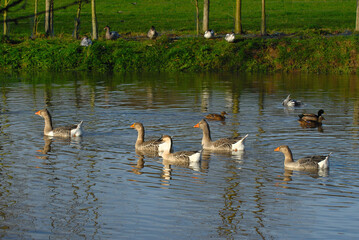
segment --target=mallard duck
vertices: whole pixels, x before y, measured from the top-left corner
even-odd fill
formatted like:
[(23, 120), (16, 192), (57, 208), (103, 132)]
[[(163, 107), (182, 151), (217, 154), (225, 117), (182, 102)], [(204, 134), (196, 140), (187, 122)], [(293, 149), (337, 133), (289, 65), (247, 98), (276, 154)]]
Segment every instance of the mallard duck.
[(47, 109), (43, 109), (38, 111), (34, 114), (41, 116), (43, 119), (44, 117), (45, 124), (44, 131), (44, 135), (52, 137), (52, 136), (61, 137), (77, 137), (82, 135), (83, 134), (82, 125), (83, 121), (82, 121), (78, 124), (67, 126), (55, 128), (53, 128), (52, 123), (52, 118), (48, 110)]
[(221, 114), (209, 114), (205, 116), (206, 119), (213, 120), (217, 120), (221, 121), (225, 120), (226, 116), (225, 118), (225, 115), (229, 115), (224, 111), (222, 111)]
[(86, 36), (84, 36), (81, 41), (80, 46), (85, 46), (86, 47), (92, 45), (92, 43), (91, 39)]
[(298, 115), (299, 117), (299, 121), (307, 121), (318, 122), (324, 120), (324, 118), (318, 119), (322, 116), (321, 115), (325, 113), (324, 110), (321, 109), (319, 110), (317, 115), (315, 114), (309, 114), (305, 113)]
[(320, 156), (318, 155), (314, 156), (310, 156), (298, 159), (297, 161), (293, 161), (293, 156), (291, 151), (289, 147), (285, 145), (282, 145), (273, 150), (276, 151), (281, 152), (283, 153), (285, 157), (284, 164), (285, 168), (293, 170), (313, 170), (324, 169), (329, 168), (329, 157), (331, 153), (325, 156)]
[(179, 162), (188, 162), (186, 163), (193, 162), (199, 162), (201, 157), (201, 151), (182, 151), (171, 153), (172, 145), (173, 145), (172, 138), (168, 135), (163, 135), (162, 138), (161, 149), (163, 149), (163, 151), (162, 155), (163, 159), (170, 161)]
[(304, 118), (300, 118), (298, 121), (303, 128), (314, 128), (318, 127), (322, 125), (322, 121), (326, 119), (322, 116), (319, 116), (317, 121), (307, 120), (302, 119)]
[(110, 27), (108, 26), (107, 25), (104, 29), (106, 32), (105, 38), (108, 40), (115, 40), (119, 38), (120, 36), (118, 32), (114, 31), (110, 31)]
[(300, 101), (295, 100), (290, 98), (290, 93), (284, 101), (283, 99), (282, 105), (285, 106), (291, 107), (300, 106), (302, 105), (302, 102)]
[(244, 150), (245, 146), (244, 145), (244, 140), (247, 138), (248, 134), (246, 135), (242, 138), (225, 138), (219, 139), (215, 141), (212, 141), (210, 131), (209, 125), (205, 119), (203, 119), (193, 127), (197, 128), (201, 128), (203, 132), (202, 142), (202, 146), (204, 150), (221, 151), (237, 151)]
[(158, 35), (157, 31), (156, 31), (154, 26), (152, 26), (148, 32), (147, 34), (148, 38), (152, 39), (156, 39)]
[(204, 36), (206, 39), (209, 39), (214, 37), (214, 31), (210, 29), (210, 30), (205, 31)]
[(235, 35), (233, 31), (232, 33), (230, 33), (226, 34), (225, 39), (227, 42), (232, 43), (235, 41)]
[(146, 151), (153, 152), (162, 151), (159, 147), (160, 144), (162, 143), (161, 138), (157, 139), (144, 141), (145, 132), (143, 124), (138, 122), (132, 123), (131, 128), (137, 129), (138, 135), (135, 145), (135, 149), (139, 151)]

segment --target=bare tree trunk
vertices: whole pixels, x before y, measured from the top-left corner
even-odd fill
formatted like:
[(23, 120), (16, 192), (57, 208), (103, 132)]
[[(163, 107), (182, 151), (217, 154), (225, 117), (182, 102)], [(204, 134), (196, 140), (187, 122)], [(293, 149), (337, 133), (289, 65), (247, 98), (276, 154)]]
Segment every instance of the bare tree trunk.
[(46, 36), (52, 35), (53, 33), (53, 0), (46, 0), (45, 3), (45, 32)]
[(54, 14), (54, 0), (51, 0), (50, 11), (50, 33), (52, 37), (54, 34), (53, 24)]
[(75, 21), (74, 37), (76, 39), (78, 39), (78, 35), (80, 23), (80, 17), (82, 4), (82, 0), (78, 0), (79, 5), (78, 6), (77, 13)]
[(265, 0), (262, 0), (262, 14), (261, 29), (261, 35), (265, 35), (267, 34), (266, 31), (266, 21), (265, 6)]
[(203, 17), (203, 30), (204, 32), (208, 30), (209, 30), (209, 16), (210, 0), (204, 0), (204, 4)]
[(243, 33), (242, 28), (241, 13), (242, 5), (241, 7), (242, 3), (242, 0), (236, 0), (236, 6), (235, 23), (235, 33), (237, 34), (241, 34)]
[[(3, 21), (4, 27), (3, 25), (4, 29), (2, 30), (4, 30), (3, 35), (6, 36), (7, 36), (8, 32), (7, 25), (7, 10), (4, 10), (3, 13)], [(4, 8), (6, 8), (9, 2), (10, 1), (6, 0), (4, 2)]]
[(37, 31), (38, 23), (38, 21), (39, 23), (37, 14), (38, 10), (38, 0), (35, 0), (34, 13), (34, 21), (33, 32), (33, 36), (36, 36), (37, 35)]
[(46, 0), (45, 3), (45, 34), (48, 35), (50, 30), (50, 6), (51, 0)]
[(200, 22), (199, 15), (199, 11), (198, 0), (194, 0), (194, 2), (196, 10), (196, 27), (197, 35), (199, 35), (199, 20)]
[(96, 13), (95, 0), (91, 0), (92, 10), (92, 38), (93, 40), (97, 40), (98, 38), (97, 22)]
[(355, 31), (357, 31), (358, 33), (359, 29), (359, 0), (357, 0), (356, 13), (356, 22)]

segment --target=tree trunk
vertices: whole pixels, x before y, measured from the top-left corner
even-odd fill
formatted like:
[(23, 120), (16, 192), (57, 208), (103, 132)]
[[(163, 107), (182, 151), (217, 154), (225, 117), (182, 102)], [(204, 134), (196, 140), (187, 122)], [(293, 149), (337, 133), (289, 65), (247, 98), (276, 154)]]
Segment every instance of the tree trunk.
[(38, 23), (38, 21), (39, 23), (37, 14), (38, 10), (38, 0), (35, 0), (34, 13), (34, 21), (33, 32), (33, 36), (36, 36), (37, 35), (37, 31)]
[(78, 4), (79, 2), (78, 6), (77, 13), (75, 21), (74, 37), (76, 39), (78, 39), (78, 35), (80, 23), (80, 17), (82, 4), (82, 0), (78, 0)]
[(243, 33), (242, 29), (241, 14), (241, 10), (242, 0), (236, 0), (236, 6), (235, 23), (235, 33), (237, 34), (241, 34)]
[(52, 37), (54, 34), (53, 24), (54, 14), (54, 0), (51, 0), (50, 9), (50, 33)]
[(357, 31), (358, 33), (359, 29), (359, 0), (357, 0), (356, 13), (356, 22), (355, 31)]
[(50, 6), (51, 0), (46, 0), (45, 3), (45, 34), (48, 35), (50, 30)]
[(53, 0), (46, 0), (45, 3), (45, 35), (48, 36), (52, 35), (53, 33)]
[(204, 4), (203, 17), (203, 30), (204, 32), (208, 30), (209, 30), (209, 10), (210, 0), (204, 0)]
[[(7, 10), (4, 10), (3, 13), (3, 19), (4, 23), (3, 21), (4, 27), (3, 25), (4, 29), (2, 30), (4, 30), (3, 35), (6, 36), (7, 36), (8, 32), (7, 25)], [(6, 8), (8, 4), (8, 0), (5, 0), (4, 3), (4, 8)]]
[(97, 40), (98, 38), (97, 22), (96, 13), (95, 0), (91, 0), (92, 10), (92, 38), (93, 40)]
[(265, 6), (265, 0), (262, 0), (262, 14), (261, 29), (261, 35), (263, 35), (263, 36), (267, 34), (266, 31), (266, 21)]
[(197, 37), (199, 34), (199, 20), (200, 22), (199, 15), (199, 11), (198, 0), (193, 0), (195, 1), (196, 13), (196, 25)]

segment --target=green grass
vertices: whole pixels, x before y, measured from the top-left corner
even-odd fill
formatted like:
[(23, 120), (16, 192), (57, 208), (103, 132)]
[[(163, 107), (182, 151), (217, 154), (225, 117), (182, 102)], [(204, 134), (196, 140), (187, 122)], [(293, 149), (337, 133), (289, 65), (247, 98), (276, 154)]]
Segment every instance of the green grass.
[(262, 38), (240, 39), (236, 43), (230, 44), (221, 39), (208, 40), (200, 37), (196, 38), (184, 38), (178, 41), (174, 41), (165, 36), (161, 36), (155, 41), (147, 39), (140, 41), (129, 41), (122, 39), (115, 41), (97, 41), (90, 47), (81, 47), (78, 41), (68, 38), (40, 38), (33, 40), (27, 40), (14, 44), (0, 44), (0, 70), (53, 71), (68, 71), (77, 70), (107, 72), (176, 72), (180, 71), (193, 72), (234, 72), (238, 71), (257, 72), (297, 72), (336, 73), (357, 73), (359, 69), (359, 36), (354, 35), (350, 36), (336, 36), (328, 37), (322, 36), (303, 38), (298, 36), (281, 39)]
[[(100, 36), (104, 35), (103, 26), (110, 25), (112, 30), (118, 31), (122, 34), (130, 33), (134, 35), (143, 34), (154, 24), (160, 33), (195, 34), (195, 8), (192, 0), (97, 0), (97, 13)], [(356, 1), (350, 0), (266, 0), (267, 26), (268, 32), (292, 32), (305, 31), (309, 29), (329, 29), (329, 31), (342, 31), (346, 29), (353, 30), (355, 26), (355, 15)], [(234, 20), (235, 0), (212, 0), (210, 8), (210, 27), (220, 34), (233, 30)], [(243, 0), (242, 11), (243, 29), (247, 32), (258, 33), (260, 29), (261, 11), (261, 0)], [(55, 35), (71, 35), (74, 27), (74, 21), (76, 14), (77, 4), (65, 9), (55, 12), (54, 27)], [(31, 36), (33, 20), (32, 17), (9, 24), (10, 35)], [(84, 4), (82, 10), (80, 35), (89, 34), (91, 30), (91, 4)], [(13, 9), (9, 14), (10, 19), (33, 14), (34, 8), (34, 0), (26, 0), (24, 8)], [(72, 0), (55, 1), (55, 8), (74, 2)], [(44, 32), (44, 16), (40, 16), (39, 32)], [(44, 11), (45, 1), (39, 0), (39, 11)], [(199, 0), (201, 15), (203, 1)], [(138, 3), (133, 6), (133, 2)]]
[[(267, 29), (269, 33), (279, 32), (294, 33), (282, 38), (238, 38), (237, 43), (229, 44), (221, 38), (207, 40), (202, 37), (186, 37), (195, 34), (195, 9), (192, 0), (97, 0), (97, 11), (100, 39), (89, 48), (79, 47), (79, 41), (71, 38), (77, 7), (76, 5), (55, 12), (54, 27), (56, 38), (46, 38), (40, 37), (34, 40), (28, 39), (32, 32), (33, 18), (27, 18), (10, 24), (10, 37), (0, 37), (0, 70), (30, 70), (65, 71), (72, 70), (121, 72), (138, 71), (147, 72), (164, 71), (168, 72), (185, 71), (192, 72), (227, 71), (272, 72), (281, 71), (288, 72), (297, 71), (306, 72), (357, 73), (359, 69), (359, 39), (358, 35), (343, 36), (326, 34), (354, 30), (356, 2), (347, 0), (267, 0), (266, 10), (267, 14)], [(227, 1), (211, 0), (210, 27), (220, 34), (232, 31), (235, 0)], [(261, 17), (261, 0), (243, 0), (243, 28), (246, 33), (259, 33)], [(91, 4), (85, 4), (82, 9), (80, 35), (91, 35)], [(13, 9), (9, 14), (10, 19), (33, 14), (33, 0), (26, 0), (24, 8)], [(112, 29), (119, 32), (122, 36), (118, 41), (103, 41), (104, 32), (102, 28), (109, 24)], [(145, 38), (130, 38), (134, 36), (144, 36), (151, 25), (155, 25), (161, 36), (154, 41)], [(71, 3), (73, 0), (55, 1), (55, 8)], [(44, 16), (40, 16), (39, 33), (44, 33)], [(169, 34), (183, 35), (180, 40), (173, 40)], [(44, 11), (44, 0), (39, 2), (39, 11)]]

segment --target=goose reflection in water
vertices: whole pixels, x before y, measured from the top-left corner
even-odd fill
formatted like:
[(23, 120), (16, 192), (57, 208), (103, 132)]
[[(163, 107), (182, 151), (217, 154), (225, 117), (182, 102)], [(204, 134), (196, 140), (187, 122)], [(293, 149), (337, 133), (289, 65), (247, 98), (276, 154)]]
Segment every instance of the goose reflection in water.
[(188, 162), (182, 161), (184, 162), (176, 161), (171, 161), (164, 159), (163, 160), (162, 164), (164, 164), (162, 177), (167, 180), (170, 180), (172, 175), (172, 166), (177, 166), (191, 169), (195, 171), (202, 172), (207, 172), (209, 168), (210, 160), (211, 156), (215, 156), (220, 158), (224, 157), (233, 159), (236, 164), (241, 163), (243, 163), (244, 151), (231, 152), (225, 151), (221, 152), (221, 151), (214, 152), (209, 150), (202, 150), (202, 154), (201, 161), (199, 162)]
[(202, 160), (209, 160), (211, 155), (220, 156), (230, 157), (231, 158), (238, 161), (242, 162), (244, 155), (245, 151), (244, 150), (236, 151), (228, 152), (230, 151), (217, 151), (207, 150), (203, 150), (202, 153)]
[(43, 149), (36, 150), (38, 151), (36, 152), (41, 152), (39, 153), (46, 155), (44, 156), (37, 156), (38, 159), (48, 159), (48, 152), (51, 152), (51, 148), (52, 140), (50, 137), (46, 136), (44, 136), (44, 141), (45, 143)]
[(131, 171), (132, 172), (136, 174), (141, 175), (143, 174), (142, 169), (143, 169), (145, 165), (145, 160), (144, 162), (145, 157), (155, 158), (159, 156), (159, 153), (156, 151), (144, 151), (138, 150), (136, 149), (135, 151), (137, 155), (138, 156), (134, 156), (139, 159), (136, 161), (136, 165), (131, 165), (132, 168)]
[(144, 159), (144, 155), (140, 155), (136, 157), (138, 157), (137, 163), (136, 161), (136, 165), (132, 165), (131, 167), (132, 167), (131, 171), (136, 174), (138, 175), (142, 175), (144, 173), (141, 171), (144, 167), (144, 163), (145, 163)]
[(161, 152), (155, 151), (148, 151), (138, 150), (136, 149), (135, 151), (138, 156), (136, 157), (140, 157), (139, 156), (144, 158), (145, 157), (155, 158), (156, 157), (161, 156)]
[(290, 188), (288, 184), (289, 184), (289, 182), (293, 181), (293, 177), (295, 171), (297, 173), (300, 175), (306, 175), (316, 179), (320, 177), (328, 177), (329, 173), (329, 169), (310, 170), (303, 170), (299, 171), (295, 170), (285, 169), (284, 170), (283, 176), (277, 176), (280, 177), (282, 179), (281, 182), (277, 182), (275, 185), (275, 186), (285, 188)]
[(288, 185), (289, 182), (292, 181), (293, 170), (291, 170), (285, 169), (283, 175), (284, 176), (278, 175), (278, 177), (283, 179), (282, 180), (281, 182), (276, 182), (275, 185), (276, 187), (289, 188)]
[(46, 136), (43, 137), (44, 141), (44, 145), (43, 149), (40, 149), (36, 151), (38, 152), (44, 155), (45, 156), (37, 156), (38, 159), (48, 159), (49, 155), (48, 153), (51, 152), (52, 148), (51, 146), (53, 142), (59, 143), (65, 145), (69, 145), (74, 147), (78, 149), (81, 149), (81, 137), (71, 138), (63, 138), (61, 137), (57, 138)]
[(163, 164), (163, 168), (162, 177), (163, 178), (167, 180), (171, 180), (172, 178), (172, 166), (174, 166), (191, 169), (195, 171), (200, 172), (201, 171), (201, 167), (200, 162), (196, 162), (180, 161), (175, 161), (171, 160), (163, 159), (162, 164)]

